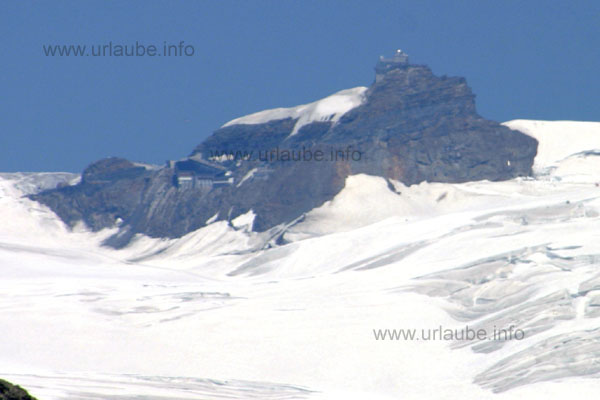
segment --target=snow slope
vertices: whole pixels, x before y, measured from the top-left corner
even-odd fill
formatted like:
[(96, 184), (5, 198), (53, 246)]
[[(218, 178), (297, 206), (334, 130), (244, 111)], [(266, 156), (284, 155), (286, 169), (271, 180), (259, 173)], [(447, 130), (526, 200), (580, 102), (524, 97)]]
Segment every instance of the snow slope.
[(297, 121), (290, 135), (295, 135), (303, 126), (313, 122), (326, 121), (336, 123), (342, 115), (362, 104), (364, 100), (364, 95), (367, 89), (366, 87), (358, 87), (340, 91), (320, 100), (308, 104), (287, 108), (279, 108), (261, 111), (232, 120), (223, 125), (223, 127), (240, 124), (262, 124), (274, 120), (278, 120), (290, 118)]
[[(552, 142), (563, 149), (573, 140), (582, 144), (567, 151), (541, 148), (536, 163), (542, 172), (533, 179), (457, 184), (424, 184), (406, 187), (394, 181), (392, 191), (382, 178), (362, 175), (349, 177), (344, 190), (333, 200), (316, 209), (284, 232), (285, 244), (266, 248), (270, 235), (247, 232), (251, 212), (235, 228), (219, 221), (176, 240), (160, 240), (139, 236), (128, 248), (118, 251), (98, 246), (110, 232), (69, 231), (49, 210), (20, 196), (29, 185), (19, 173), (0, 175), (0, 351), (0, 377), (22, 385), (41, 400), (54, 399), (368, 399), (534, 399), (593, 398), (600, 388), (600, 235), (598, 228), (600, 221), (600, 170), (594, 168), (596, 137), (575, 129), (567, 136), (553, 135)], [(473, 340), (376, 340), (374, 329), (436, 330), (478, 328), (487, 337)], [(495, 329), (522, 329), (523, 340), (489, 340)], [(546, 140), (536, 126), (560, 132), (560, 126), (522, 121), (538, 139)], [(560, 170), (575, 159), (580, 161), (565, 174)], [(56, 178), (47, 174), (37, 176), (38, 182)]]
[(575, 165), (578, 159), (585, 157), (586, 153), (595, 152), (600, 153), (600, 122), (558, 121), (512, 120), (502, 124), (508, 127), (522, 132), (537, 139), (539, 143), (538, 150), (534, 165), (534, 171), (539, 174), (547, 173), (559, 167), (559, 163), (563, 171), (554, 171), (554, 175), (573, 174), (587, 175), (590, 171), (586, 171), (585, 166)]

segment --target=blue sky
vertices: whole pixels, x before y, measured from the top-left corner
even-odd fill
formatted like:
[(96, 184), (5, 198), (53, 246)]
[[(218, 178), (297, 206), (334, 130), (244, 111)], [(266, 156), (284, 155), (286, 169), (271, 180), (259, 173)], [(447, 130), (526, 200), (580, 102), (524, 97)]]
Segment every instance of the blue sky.
[[(312, 1), (264, 0), (228, 1), (22, 1), (5, 0), (0, 3), (0, 37), (2, 52), (0, 67), (0, 171), (80, 171), (93, 161), (108, 156), (120, 156), (136, 161), (158, 163), (187, 156), (196, 145), (229, 119), (268, 108), (290, 106), (310, 102), (342, 89), (370, 85), (374, 78), (373, 68), (378, 56), (402, 47), (414, 62), (429, 65), (436, 74), (464, 76), (476, 94), (478, 111), (484, 117), (499, 121), (521, 118), (587, 120), (600, 121), (600, 2), (596, 1), (377, 1), (326, 0)], [(46, 57), (42, 46), (60, 44), (100, 45), (110, 43), (130, 46), (137, 41), (144, 45), (183, 44), (194, 46), (193, 57)]]

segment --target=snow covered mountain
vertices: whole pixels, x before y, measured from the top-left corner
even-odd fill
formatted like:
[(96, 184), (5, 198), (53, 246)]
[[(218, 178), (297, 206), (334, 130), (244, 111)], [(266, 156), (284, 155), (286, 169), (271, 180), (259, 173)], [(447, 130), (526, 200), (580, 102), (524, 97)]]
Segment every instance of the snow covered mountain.
[[(60, 183), (68, 189), (78, 177), (68, 174), (0, 174), (0, 377), (22, 386), (39, 399), (279, 399), (533, 399), (592, 398), (600, 387), (600, 168), (600, 123), (513, 120), (504, 124), (537, 139), (539, 145), (533, 166), (534, 176), (497, 181), (404, 184), (397, 180), (362, 173), (348, 175), (340, 192), (299, 219), (276, 229), (256, 232), (249, 229), (254, 217), (250, 212), (232, 222), (216, 219), (179, 238), (152, 238), (137, 232), (127, 247), (117, 250), (100, 244), (119, 230), (119, 226), (93, 231), (81, 223), (71, 229), (49, 209), (25, 196)], [(482, 334), (472, 340), (432, 339), (433, 332), (463, 332), (468, 329)]]
[(411, 185), (426, 181), (456, 183), (487, 179), (497, 181), (530, 175), (538, 142), (531, 137), (480, 116), (476, 112), (474, 96), (463, 77), (436, 76), (427, 66), (410, 64), (405, 57), (377, 63), (375, 80), (371, 86), (344, 90), (310, 104), (262, 111), (228, 122), (197, 146), (187, 158), (154, 168), (117, 158), (108, 158), (93, 163), (84, 170), (80, 182), (35, 194), (32, 198), (49, 207), (69, 226), (83, 223), (96, 232), (106, 228), (119, 228), (105, 243), (117, 248), (125, 246), (139, 233), (156, 238), (179, 238), (204, 226), (210, 221), (232, 221), (250, 213), (254, 216), (250, 229), (273, 234), (339, 194), (349, 176), (363, 174), (377, 176)]

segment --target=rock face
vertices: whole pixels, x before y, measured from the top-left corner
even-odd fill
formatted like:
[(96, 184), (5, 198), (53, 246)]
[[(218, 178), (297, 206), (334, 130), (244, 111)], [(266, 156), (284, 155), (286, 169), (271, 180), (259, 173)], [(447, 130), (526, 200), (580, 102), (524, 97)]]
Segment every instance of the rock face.
[(37, 400), (28, 394), (25, 390), (18, 386), (16, 386), (4, 380), (0, 379), (0, 400)]
[(342, 188), (347, 175), (363, 173), (394, 179), (409, 185), (421, 182), (461, 182), (486, 179), (494, 181), (529, 175), (538, 146), (535, 139), (479, 116), (475, 110), (474, 96), (463, 77), (436, 77), (428, 67), (403, 61), (379, 70), (376, 82), (364, 93), (362, 104), (343, 114), (337, 122), (324, 119), (305, 124), (295, 133), (297, 119), (287, 118), (256, 123), (228, 125), (218, 130), (195, 149), (188, 160), (157, 169), (140, 167), (122, 159), (105, 159), (91, 165), (83, 172), (81, 184), (43, 192), (32, 197), (49, 206), (70, 226), (81, 220), (94, 230), (115, 225), (116, 221), (123, 221), (120, 233), (109, 240), (108, 244), (118, 247), (126, 244), (135, 232), (157, 237), (177, 237), (204, 226), (208, 219), (230, 220), (251, 210), (256, 214), (253, 230), (262, 231), (291, 221), (335, 196)]

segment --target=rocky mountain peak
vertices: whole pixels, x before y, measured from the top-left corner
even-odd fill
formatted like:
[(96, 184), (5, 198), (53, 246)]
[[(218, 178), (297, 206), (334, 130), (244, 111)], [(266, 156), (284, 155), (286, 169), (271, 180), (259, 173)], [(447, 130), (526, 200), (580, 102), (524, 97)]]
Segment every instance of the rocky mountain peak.
[(438, 182), (461, 182), (479, 180), (505, 180), (530, 174), (537, 147), (537, 140), (477, 115), (475, 97), (464, 78), (437, 76), (426, 66), (410, 64), (406, 54), (399, 51), (391, 59), (381, 58), (375, 67), (376, 79), (370, 87), (349, 89), (310, 104), (284, 109), (268, 110), (230, 121), (195, 148), (189, 158), (171, 162), (161, 169), (149, 170), (123, 159), (107, 159), (87, 167), (79, 185), (44, 192), (33, 197), (50, 207), (70, 225), (82, 220), (94, 229), (112, 226), (117, 219), (124, 222), (121, 231), (110, 244), (118, 247), (126, 244), (135, 232), (160, 237), (177, 237), (204, 226), (206, 221), (231, 220), (252, 210), (255, 217), (253, 229), (262, 231), (294, 220), (333, 197), (343, 188), (347, 176), (362, 173), (384, 177), (412, 185), (423, 181)]

